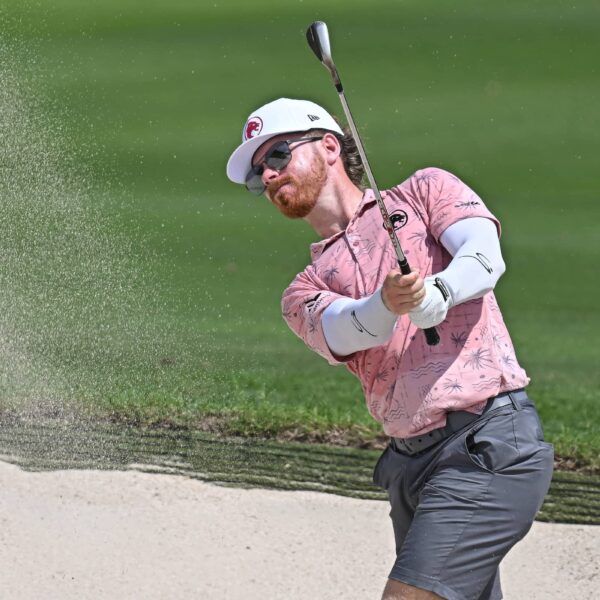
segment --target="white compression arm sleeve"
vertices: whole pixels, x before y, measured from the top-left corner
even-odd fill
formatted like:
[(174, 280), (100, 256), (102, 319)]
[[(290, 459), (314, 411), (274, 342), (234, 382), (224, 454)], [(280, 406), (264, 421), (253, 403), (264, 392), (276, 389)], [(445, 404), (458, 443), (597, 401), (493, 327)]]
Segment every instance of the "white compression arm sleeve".
[(445, 230), (440, 239), (443, 245), (454, 258), (445, 270), (435, 275), (445, 283), (451, 296), (451, 307), (482, 296), (493, 289), (499, 278), (505, 272), (505, 265), (502, 256), (496, 227), (492, 220), (482, 217), (473, 217), (456, 222)]
[(331, 351), (338, 356), (345, 356), (358, 351), (381, 345), (388, 341), (392, 334), (394, 326), (398, 316), (386, 308), (381, 297), (381, 287), (374, 294), (357, 300), (349, 298), (341, 298), (331, 303), (324, 311), (322, 317), (322, 325), (324, 336)]
[[(445, 270), (429, 277), (442, 279), (451, 297), (450, 307), (481, 296), (493, 289), (505, 268), (495, 224), (489, 219), (482, 217), (472, 217), (460, 221), (447, 228), (441, 236), (441, 242), (454, 258)], [(325, 338), (331, 351), (338, 356), (344, 356), (383, 344), (388, 341), (392, 334), (397, 316), (386, 308), (381, 298), (381, 287), (372, 295), (361, 299), (341, 298), (331, 303), (322, 314), (322, 325)]]

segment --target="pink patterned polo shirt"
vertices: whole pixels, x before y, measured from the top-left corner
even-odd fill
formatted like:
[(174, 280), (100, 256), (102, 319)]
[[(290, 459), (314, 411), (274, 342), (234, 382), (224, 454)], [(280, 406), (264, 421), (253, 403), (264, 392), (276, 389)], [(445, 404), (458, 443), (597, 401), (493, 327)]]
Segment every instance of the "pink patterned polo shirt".
[[(526, 386), (530, 380), (518, 363), (512, 343), (493, 292), (451, 308), (445, 321), (437, 327), (441, 339), (437, 346), (428, 346), (422, 331), (414, 326), (406, 314), (398, 318), (391, 339), (386, 344), (343, 357), (333, 355), (327, 345), (321, 325), (321, 314), (332, 301), (344, 296), (357, 299), (374, 293), (382, 284), (388, 272), (397, 267), (397, 261), (372, 190), (366, 190), (358, 209), (344, 231), (311, 246), (312, 263), (298, 275), (282, 295), (282, 309), (284, 318), (292, 330), (312, 349), (334, 364), (344, 364), (360, 380), (370, 414), (382, 424), (385, 432), (393, 437), (411, 437), (445, 425), (447, 412), (457, 410), (481, 412), (487, 399), (497, 394)], [(439, 168), (428, 168), (417, 172), (401, 184), (381, 193), (411, 268), (419, 270), (422, 277), (443, 271), (452, 258), (438, 240), (446, 228), (459, 220), (471, 217), (487, 217), (501, 226), (476, 193), (455, 176)]]

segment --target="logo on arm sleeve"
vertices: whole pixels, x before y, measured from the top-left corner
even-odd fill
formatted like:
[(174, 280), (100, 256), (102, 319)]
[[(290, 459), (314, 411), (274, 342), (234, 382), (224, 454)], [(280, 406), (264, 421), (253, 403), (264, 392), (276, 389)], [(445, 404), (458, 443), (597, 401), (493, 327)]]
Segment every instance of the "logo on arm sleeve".
[(485, 255), (479, 252), (476, 252), (475, 255), (463, 255), (458, 258), (473, 258), (478, 261), (481, 265), (489, 274), (493, 273), (493, 269), (490, 261)]
[(361, 333), (366, 333), (372, 337), (376, 337), (375, 334), (374, 334), (367, 330), (365, 326), (358, 320), (355, 310), (351, 310), (351, 319), (352, 323), (357, 330)]

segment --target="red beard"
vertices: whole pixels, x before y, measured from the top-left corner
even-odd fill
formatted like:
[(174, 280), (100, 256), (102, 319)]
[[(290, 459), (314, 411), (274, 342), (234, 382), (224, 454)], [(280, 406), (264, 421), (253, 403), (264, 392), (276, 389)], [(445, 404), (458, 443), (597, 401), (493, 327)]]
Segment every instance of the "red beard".
[(305, 177), (302, 183), (297, 176), (290, 174), (284, 175), (267, 187), (268, 197), (287, 218), (298, 219), (306, 217), (312, 210), (317, 202), (320, 193), (327, 179), (327, 173), (324, 159), (319, 154), (315, 153), (312, 167), (309, 174)]

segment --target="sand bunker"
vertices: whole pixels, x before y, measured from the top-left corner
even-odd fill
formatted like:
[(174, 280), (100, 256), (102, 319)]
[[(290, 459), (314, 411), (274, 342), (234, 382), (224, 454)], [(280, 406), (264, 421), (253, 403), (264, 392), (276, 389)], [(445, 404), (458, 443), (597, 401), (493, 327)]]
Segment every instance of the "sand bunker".
[[(182, 477), (135, 472), (82, 471), (26, 472), (13, 465), (0, 462), (0, 599), (163, 599), (188, 598), (241, 600), (266, 599), (379, 599), (393, 558), (393, 539), (386, 502), (353, 499), (320, 493), (226, 488)], [(514, 548), (503, 564), (503, 582), (507, 600), (597, 599), (600, 586), (600, 527), (536, 523), (528, 537)]]

